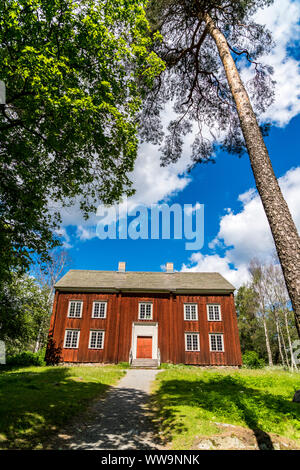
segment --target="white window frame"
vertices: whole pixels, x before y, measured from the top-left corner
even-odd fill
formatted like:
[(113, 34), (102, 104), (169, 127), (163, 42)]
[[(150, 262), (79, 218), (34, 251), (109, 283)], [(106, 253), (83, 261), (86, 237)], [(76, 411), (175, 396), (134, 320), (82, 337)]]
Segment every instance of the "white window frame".
[[(209, 340), (210, 352), (224, 352), (224, 338), (223, 333), (210, 333), (209, 336)], [(214, 350), (213, 348), (212, 350), (212, 344), (211, 340), (212, 336), (218, 337), (217, 336), (221, 337), (222, 346), (222, 350), (218, 349)], [(215, 339), (216, 343), (216, 347), (218, 344), (217, 339)]]
[[(101, 301), (96, 300), (98, 301), (93, 301), (92, 316), (92, 318), (99, 319), (105, 319), (107, 314), (107, 301), (105, 301), (99, 300)], [(103, 304), (105, 305), (104, 310), (104, 316), (95, 316), (95, 305), (98, 304)], [(99, 307), (99, 311), (100, 313), (100, 309)]]
[[(73, 300), (69, 300), (68, 311), (68, 318), (82, 318), (83, 302), (82, 300), (75, 300), (71, 299)], [(74, 303), (76, 304), (75, 307), (74, 313), (76, 312), (77, 304), (81, 304), (80, 305), (80, 316), (70, 315), (71, 304)]]
[[(207, 304), (207, 317), (208, 321), (222, 321), (221, 310), (221, 305), (219, 304)], [(219, 318), (217, 320), (215, 317), (215, 310), (213, 313), (213, 319), (210, 318), (209, 307), (218, 307)]]
[[(141, 320), (152, 320), (153, 318), (153, 303), (151, 302), (139, 302), (138, 315), (138, 319)], [(149, 318), (141, 318), (141, 306), (144, 305), (150, 305), (151, 307), (151, 317)], [(145, 307), (145, 316), (146, 314), (146, 308), (148, 307)]]
[[(89, 340), (89, 344), (88, 348), (93, 350), (95, 349), (100, 350), (104, 349), (105, 334), (105, 330), (103, 330), (91, 329), (90, 331)], [(102, 346), (100, 347), (96, 347), (98, 346), (93, 347), (91, 346), (92, 334), (95, 333), (102, 333)], [(97, 337), (96, 339), (96, 345), (97, 343)]]
[[(69, 349), (78, 349), (79, 346), (80, 330), (76, 329), (73, 329), (69, 328), (65, 330), (64, 344), (64, 348)], [(71, 344), (72, 345), (68, 346), (66, 345), (66, 341), (68, 332), (72, 331)], [(78, 333), (77, 336), (76, 346), (72, 346), (73, 338), (73, 333), (76, 333), (74, 332)]]
[[(185, 351), (188, 352), (199, 352), (200, 350), (200, 334), (196, 332), (186, 332), (185, 335)], [(187, 337), (190, 335), (191, 336), (196, 336), (197, 338), (198, 348), (196, 349), (193, 348), (193, 339), (191, 339), (192, 349), (188, 349), (187, 341)]]
[[(194, 303), (185, 303), (184, 306), (184, 320), (187, 321), (198, 321), (198, 304)], [(195, 312), (196, 318), (187, 318), (187, 316), (186, 307), (190, 307), (188, 306), (195, 306)], [(191, 315), (191, 310), (189, 313), (190, 317)]]

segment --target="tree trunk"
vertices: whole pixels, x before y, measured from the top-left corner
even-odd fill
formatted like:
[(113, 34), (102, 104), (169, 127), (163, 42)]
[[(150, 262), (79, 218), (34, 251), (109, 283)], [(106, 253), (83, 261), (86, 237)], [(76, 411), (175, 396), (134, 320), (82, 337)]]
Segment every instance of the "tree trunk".
[(226, 73), (227, 78), (236, 106), (249, 157), (257, 188), (269, 223), (284, 276), (286, 285), (291, 301), (295, 317), (296, 327), (300, 338), (300, 239), (295, 225), (274, 173), (268, 153), (255, 115), (249, 98), (232, 57), (225, 37), (215, 25), (211, 17), (205, 13), (204, 18), (209, 33), (215, 42)]
[(262, 315), (264, 330), (266, 343), (266, 347), (268, 356), (269, 366), (273, 366), (272, 354), (271, 351), (269, 339), (267, 327), (266, 322), (265, 316), (263, 313), (263, 317)]
[(282, 344), (285, 357), (285, 360), (288, 368), (290, 368), (290, 364), (285, 340), (282, 328), (279, 325), (279, 332), (280, 330)]
[(278, 346), (281, 360), (283, 367), (285, 364), (285, 362), (282, 350), (281, 337), (280, 333), (279, 320), (278, 315), (274, 309), (273, 313), (274, 313), (276, 328), (277, 332)]
[(293, 349), (291, 339), (288, 323), (288, 312), (286, 309), (284, 312), (285, 325), (286, 327), (288, 341), (290, 354), (291, 358), (291, 368), (293, 372), (293, 369), (297, 370), (297, 367), (293, 353)]

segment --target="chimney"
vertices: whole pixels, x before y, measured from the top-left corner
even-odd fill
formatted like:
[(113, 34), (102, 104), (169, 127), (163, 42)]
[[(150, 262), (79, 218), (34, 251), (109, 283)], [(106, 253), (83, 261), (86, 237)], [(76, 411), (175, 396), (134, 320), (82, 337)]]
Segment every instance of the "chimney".
[(166, 265), (166, 273), (173, 273), (173, 263), (169, 262), (167, 262)]
[(118, 272), (125, 272), (126, 268), (126, 263), (124, 262), (119, 262), (118, 265)]

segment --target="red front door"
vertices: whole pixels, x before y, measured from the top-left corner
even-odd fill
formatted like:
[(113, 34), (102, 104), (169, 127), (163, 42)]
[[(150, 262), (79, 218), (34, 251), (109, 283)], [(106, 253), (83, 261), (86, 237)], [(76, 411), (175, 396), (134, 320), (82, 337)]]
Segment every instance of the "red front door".
[(138, 336), (137, 339), (137, 352), (136, 357), (139, 358), (152, 358), (152, 337), (148, 337)]

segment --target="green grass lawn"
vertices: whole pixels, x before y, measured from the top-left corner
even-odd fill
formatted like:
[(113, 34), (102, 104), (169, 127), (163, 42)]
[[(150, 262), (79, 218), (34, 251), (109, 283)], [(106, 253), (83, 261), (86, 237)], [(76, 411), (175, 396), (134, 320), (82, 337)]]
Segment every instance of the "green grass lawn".
[(49, 436), (70, 420), (75, 415), (85, 410), (93, 399), (100, 396), (124, 374), (120, 366), (90, 367), (92, 366), (66, 367), (36, 367), (16, 368), (12, 370), (0, 370), (0, 449), (41, 449)]
[(153, 400), (158, 413), (158, 419), (164, 436), (171, 444), (173, 449), (191, 449), (196, 436), (209, 436), (220, 432), (220, 427), (214, 423), (226, 423), (243, 426), (252, 430), (260, 430), (266, 433), (273, 433), (291, 439), (300, 439), (300, 404), (291, 402), (296, 389), (300, 389), (300, 374), (281, 371), (257, 370), (206, 370), (183, 366), (173, 366), (158, 374), (156, 379)]

